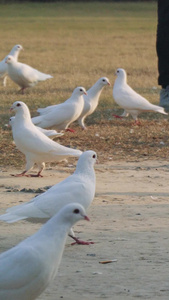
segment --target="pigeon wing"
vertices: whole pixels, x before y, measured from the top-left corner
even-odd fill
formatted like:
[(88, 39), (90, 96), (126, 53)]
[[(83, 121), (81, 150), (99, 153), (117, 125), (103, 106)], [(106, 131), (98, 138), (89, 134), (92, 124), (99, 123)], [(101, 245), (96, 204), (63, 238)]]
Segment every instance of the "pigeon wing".
[(32, 247), (25, 247), (19, 245), (1, 254), (0, 259), (1, 272), (0, 273), (0, 296), (4, 289), (5, 290), (9, 291), (10, 290), (20, 289), (26, 285), (30, 285), (33, 280), (40, 275), (41, 270), (41, 266), (38, 255), (37, 254)]
[(48, 111), (47, 111), (46, 115), (44, 112), (41, 116), (39, 116), (32, 118), (32, 122), (35, 124), (39, 125), (46, 128), (46, 127), (50, 127), (55, 125), (57, 126), (61, 125), (66, 126), (74, 119), (74, 105), (71, 103), (63, 104), (65, 103), (56, 105)]
[[(56, 154), (64, 154), (62, 152), (65, 147), (55, 142), (49, 138), (43, 133), (41, 132), (32, 124), (32, 127), (26, 128), (26, 130), (24, 130), (22, 134), (23, 134), (21, 144), (21, 150), (25, 152), (30, 152), (36, 154), (53, 153), (51, 152), (55, 153), (58, 149), (58, 153)], [(14, 139), (17, 146), (17, 140)]]
[(119, 97), (119, 105), (121, 105), (125, 110), (125, 108), (128, 110), (146, 110), (151, 109), (151, 103), (147, 100), (132, 89), (129, 85), (125, 85), (122, 89), (121, 87), (120, 90), (117, 96), (118, 99)]
[(36, 109), (38, 110), (36, 111), (41, 115), (48, 113), (60, 104), (56, 104), (58, 105), (53, 105), (43, 108)]
[(74, 180), (76, 181), (71, 181), (64, 183), (61, 182), (60, 184), (56, 185), (55, 189), (53, 188), (50, 192), (48, 191), (38, 197), (36, 197), (32, 203), (37, 208), (47, 215), (52, 216), (56, 213), (64, 206), (67, 204), (75, 202), (78, 198), (78, 202), (86, 208), (88, 207), (90, 203), (89, 204), (87, 200), (91, 198), (91, 195), (90, 197), (86, 196), (86, 191), (87, 187), (83, 182)]
[(17, 65), (17, 76), (21, 78), (20, 79), (24, 82), (29, 83), (33, 83), (38, 81), (38, 71), (35, 69), (34, 69), (28, 65), (24, 64), (18, 62)]
[(81, 180), (76, 176), (72, 175), (61, 182), (57, 184), (42, 194), (41, 194), (34, 198), (30, 201), (24, 204), (18, 205), (7, 209), (7, 213), (13, 218), (23, 216), (26, 218), (32, 217), (36, 218), (43, 218), (47, 219), (51, 217), (56, 213), (64, 206), (69, 203), (73, 203), (77, 199), (80, 204), (87, 208), (94, 197), (94, 190), (92, 195), (86, 183)]
[(5, 59), (1, 61), (0, 64), (0, 77), (6, 76), (5, 75), (7, 72), (7, 64), (5, 63)]

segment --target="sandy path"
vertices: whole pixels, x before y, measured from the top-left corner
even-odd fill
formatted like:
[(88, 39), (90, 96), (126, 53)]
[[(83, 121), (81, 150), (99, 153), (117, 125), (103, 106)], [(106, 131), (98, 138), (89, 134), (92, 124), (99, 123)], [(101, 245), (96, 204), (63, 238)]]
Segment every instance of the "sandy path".
[[(39, 298), (39, 300), (50, 300), (63, 299), (67, 300), (108, 299), (118, 300), (129, 299), (169, 299), (169, 189), (168, 185), (169, 179), (169, 165), (167, 161), (139, 161), (134, 162), (110, 162), (104, 165), (100, 164), (96, 165), (97, 186), (95, 199), (88, 212), (91, 222), (82, 222), (75, 226), (75, 230), (82, 239), (95, 241), (95, 245), (85, 246), (70, 246), (71, 239), (68, 239), (58, 274), (55, 281), (50, 286)], [(0, 214), (4, 212), (6, 208), (30, 199), (35, 196), (35, 193), (16, 192), (12, 189), (30, 188), (35, 189), (57, 183), (74, 171), (74, 167), (59, 167), (44, 171), (44, 178), (17, 178), (9, 176), (17, 170), (0, 170), (0, 198)], [(13, 224), (6, 224), (1, 222), (1, 237), (0, 252), (5, 251), (40, 228), (41, 224), (31, 224), (24, 221)], [(100, 264), (99, 261), (116, 259), (117, 261), (107, 264)]]

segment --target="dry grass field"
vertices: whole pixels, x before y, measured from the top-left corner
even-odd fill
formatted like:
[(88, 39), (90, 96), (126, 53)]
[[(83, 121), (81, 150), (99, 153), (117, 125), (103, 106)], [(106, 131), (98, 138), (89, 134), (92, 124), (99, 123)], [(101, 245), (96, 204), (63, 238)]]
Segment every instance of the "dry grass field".
[(75, 134), (68, 132), (58, 140), (62, 144), (80, 148), (81, 150), (94, 149), (98, 152), (101, 160), (107, 158), (107, 153), (113, 159), (161, 158), (168, 158), (168, 117), (158, 114), (149, 113), (141, 115), (142, 126), (133, 127), (133, 123), (131, 118), (123, 120), (113, 119), (112, 113), (122, 111), (114, 102), (112, 95), (112, 87), (115, 79), (115, 70), (119, 67), (126, 69), (128, 76), (128, 83), (151, 102), (158, 104), (159, 100), (159, 88), (157, 84), (157, 61), (155, 45), (156, 41), (156, 3), (95, 3), (72, 3), (40, 4), (34, 3), (3, 5), (0, 8), (1, 26), (0, 30), (1, 36), (0, 58), (4, 57), (15, 44), (21, 44), (24, 48), (19, 57), (20, 61), (26, 63), (43, 72), (53, 75), (54, 79), (41, 83), (33, 88), (26, 90), (25, 95), (20, 95), (18, 87), (9, 78), (5, 89), (0, 82), (0, 98), (1, 118), (0, 122), (1, 160), (2, 165), (20, 167), (24, 164), (24, 157), (16, 149), (12, 142), (11, 130), (6, 127), (10, 116), (9, 108), (14, 101), (19, 100), (23, 101), (29, 106), (32, 116), (36, 115), (36, 108), (63, 102), (69, 97), (76, 86), (83, 86), (87, 89), (93, 85), (101, 76), (108, 76), (112, 86), (104, 88), (97, 111), (87, 119), (88, 130), (83, 132), (77, 124), (72, 125), (76, 130)]

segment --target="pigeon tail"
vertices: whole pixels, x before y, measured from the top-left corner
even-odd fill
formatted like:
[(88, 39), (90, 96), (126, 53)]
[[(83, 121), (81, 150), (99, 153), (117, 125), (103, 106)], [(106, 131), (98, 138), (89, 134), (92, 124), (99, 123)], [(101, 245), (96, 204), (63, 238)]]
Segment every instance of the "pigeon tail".
[(13, 223), (18, 221), (21, 220), (28, 218), (25, 216), (20, 216), (14, 215), (10, 213), (6, 213), (6, 214), (0, 216), (0, 221), (3, 221), (9, 223)]
[(158, 106), (154, 105), (155, 111), (156, 111), (163, 114), (168, 115), (167, 111), (166, 113), (163, 107)]
[(50, 110), (51, 112), (54, 107), (55, 106), (53, 106), (49, 106), (45, 108), (41, 108), (37, 109), (37, 112), (41, 115), (43, 115), (50, 112)]
[(37, 116), (35, 117), (34, 117), (31, 119), (33, 124), (35, 125), (39, 125), (41, 127), (39, 124), (42, 120), (42, 117), (41, 116)]
[(48, 74), (41, 73), (39, 72), (38, 82), (39, 81), (45, 81), (45, 80), (53, 78), (54, 77)]
[[(80, 157), (81, 156), (83, 152), (81, 150), (65, 147), (68, 148), (64, 150), (66, 151), (64, 155), (63, 153), (63, 157), (67, 156), (71, 156)], [(58, 155), (57, 152), (56, 155)], [(61, 155), (62, 157), (62, 154)]]

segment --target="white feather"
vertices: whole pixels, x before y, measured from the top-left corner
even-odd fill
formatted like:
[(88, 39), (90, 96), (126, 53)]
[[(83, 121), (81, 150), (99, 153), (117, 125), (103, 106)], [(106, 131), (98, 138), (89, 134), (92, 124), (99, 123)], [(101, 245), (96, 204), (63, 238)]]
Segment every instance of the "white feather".
[(0, 300), (34, 300), (44, 291), (49, 284), (56, 276), (63, 252), (67, 236), (71, 226), (73, 226), (78, 220), (87, 219), (85, 211), (83, 207), (77, 203), (73, 203), (64, 207), (62, 210), (44, 225), (41, 228), (38, 232), (23, 241), (16, 246), (0, 255)]
[(95, 177), (94, 164), (96, 163), (97, 157), (96, 153), (90, 150), (83, 153), (80, 157), (78, 161), (76, 169), (74, 173), (61, 182), (55, 185), (50, 189), (34, 198), (30, 201), (26, 203), (8, 208), (6, 214), (0, 215), (0, 220), (8, 223), (12, 223), (21, 220), (25, 219), (32, 222), (44, 222), (50, 218), (60, 210), (64, 206), (70, 203), (77, 202), (83, 206), (86, 210), (90, 206), (94, 198), (95, 192), (96, 181)]
[[(44, 129), (40, 127), (36, 126), (39, 130), (40, 131), (46, 135), (46, 136), (51, 138), (52, 139), (53, 139), (57, 137), (63, 136), (64, 134), (65, 133), (58, 132), (55, 130), (50, 130)], [(12, 127), (14, 125), (15, 117), (13, 117), (15, 116), (11, 117), (9, 121), (9, 125)]]
[(23, 175), (33, 167), (35, 163), (39, 166), (40, 171), (38, 174), (40, 175), (44, 167), (44, 162), (59, 161), (65, 158), (70, 156), (74, 156), (79, 157), (82, 153), (81, 151), (63, 146), (58, 143), (53, 141), (49, 138), (42, 132), (32, 123), (29, 110), (26, 104), (20, 101), (15, 101), (12, 106), (11, 109), (15, 111), (16, 114), (14, 123), (12, 127), (13, 138), (17, 148), (25, 155), (27, 164), (26, 166), (26, 170), (19, 175)]
[[(0, 78), (3, 78), (3, 85), (6, 86), (7, 74), (7, 65), (5, 61), (6, 61), (6, 55), (5, 58), (1, 61), (0, 62)], [(24, 48), (20, 45), (15, 45), (12, 49), (8, 55), (9, 55), (13, 56), (16, 61), (18, 60), (18, 58), (20, 51)]]
[(86, 117), (90, 115), (94, 112), (98, 105), (100, 96), (103, 89), (106, 85), (110, 85), (110, 83), (107, 77), (102, 77), (88, 90), (87, 91), (87, 95), (84, 95), (84, 107), (80, 116), (78, 119), (78, 122), (80, 126), (84, 129), (86, 129), (85, 121)]
[(125, 115), (127, 115), (127, 113), (131, 114), (134, 120), (137, 120), (138, 115), (142, 112), (148, 111), (152, 111), (161, 113), (167, 115), (167, 114), (162, 107), (155, 105), (151, 104), (150, 102), (140, 95), (133, 90), (127, 83), (127, 77), (126, 73), (124, 69), (117, 69), (116, 73), (117, 77), (114, 84), (113, 91), (113, 95), (115, 102), (125, 110)]
[(22, 91), (24, 91), (25, 88), (35, 86), (38, 82), (47, 80), (48, 79), (53, 78), (53, 76), (41, 72), (33, 68), (28, 65), (17, 61), (10, 55), (8, 55), (5, 61), (7, 65), (7, 69), (9, 77), (17, 84), (20, 86)]
[(77, 120), (83, 110), (84, 104), (83, 94), (87, 94), (85, 88), (81, 87), (76, 87), (78, 88), (75, 88), (70, 98), (68, 99), (64, 102), (57, 105), (55, 105), (49, 106), (45, 108), (41, 108), (37, 110), (40, 114), (41, 115), (33, 118), (32, 117), (32, 122), (36, 125), (43, 128), (49, 128), (53, 126), (55, 126), (57, 129), (62, 130), (67, 129), (70, 124)]

